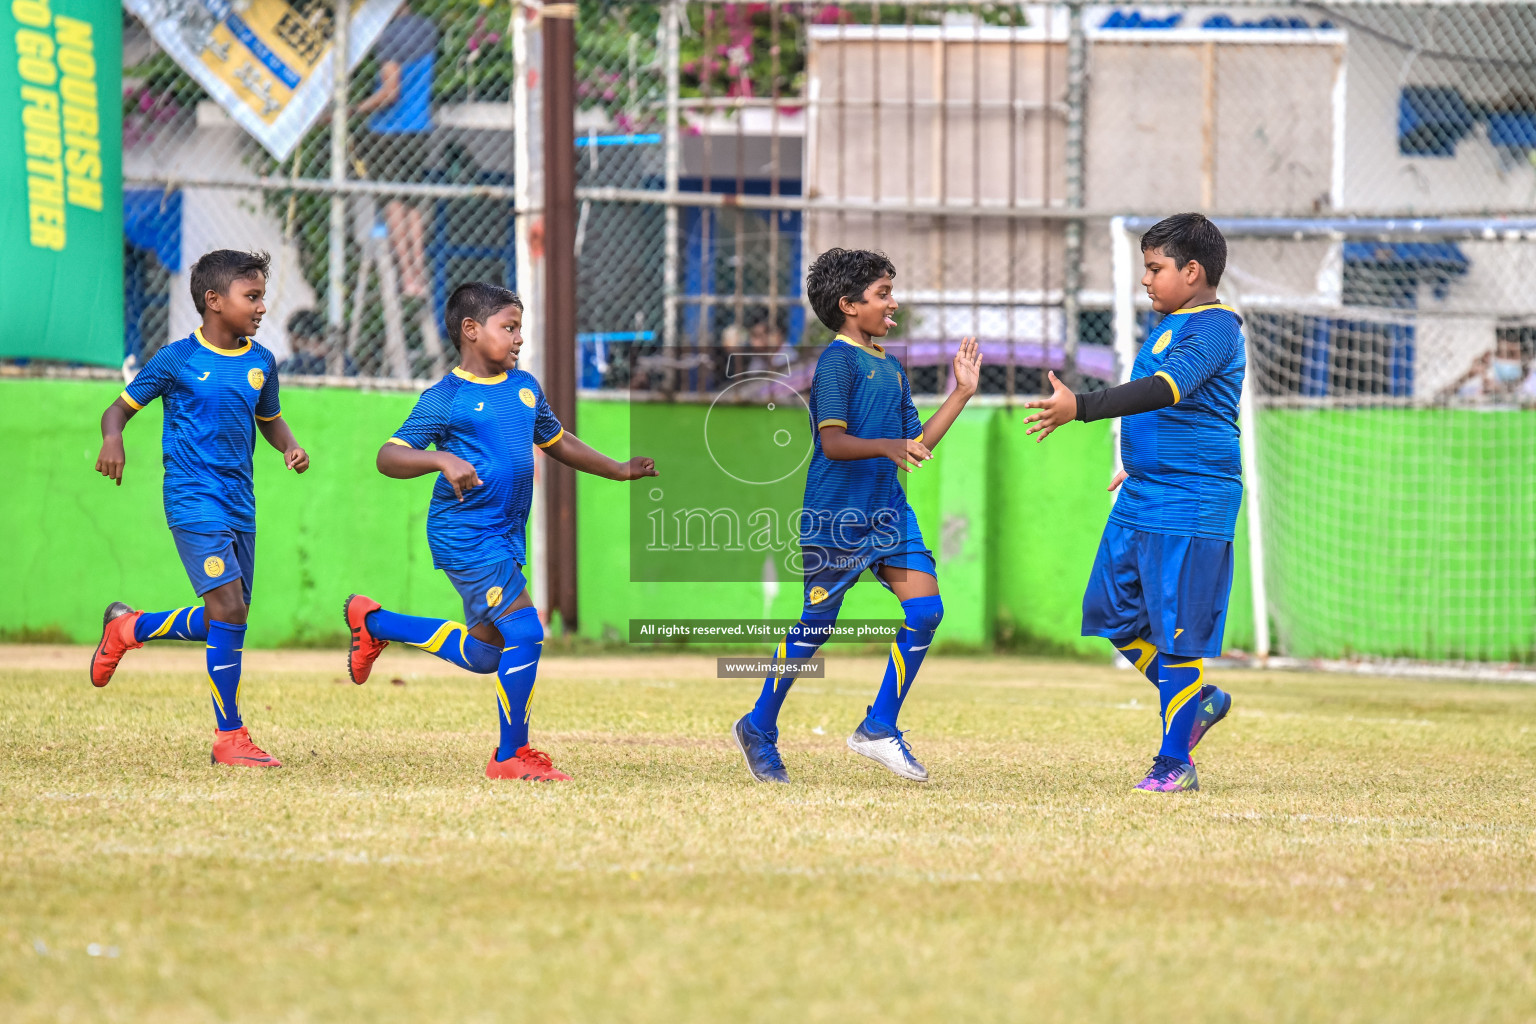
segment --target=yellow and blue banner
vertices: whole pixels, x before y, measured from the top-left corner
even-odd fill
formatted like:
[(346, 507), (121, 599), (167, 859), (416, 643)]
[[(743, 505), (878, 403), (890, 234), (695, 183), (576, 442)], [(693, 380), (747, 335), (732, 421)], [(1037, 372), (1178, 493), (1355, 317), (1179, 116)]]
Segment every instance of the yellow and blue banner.
[[(285, 159), (328, 105), (333, 82), (332, 42), (335, 25), (333, 0), (252, 0), (238, 5), (231, 0), (124, 0), (123, 6), (143, 22), (159, 46), (277, 160)], [(348, 67), (354, 67), (368, 51), (402, 0), (352, 0), (348, 34)]]

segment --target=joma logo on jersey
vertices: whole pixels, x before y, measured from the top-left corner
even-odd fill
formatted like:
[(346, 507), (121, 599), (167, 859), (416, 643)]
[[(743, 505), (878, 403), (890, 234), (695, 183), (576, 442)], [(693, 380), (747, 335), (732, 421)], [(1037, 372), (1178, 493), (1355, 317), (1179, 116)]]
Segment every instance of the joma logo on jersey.
[(247, 378), (248, 382), (252, 388), (259, 391), (263, 386), (265, 382), (265, 378), (263, 370), (253, 367), (248, 371)]
[(534, 408), (536, 404), (536, 399), (534, 394), (529, 388), (525, 387), (519, 391), (519, 397), (524, 404), (530, 408)]
[(205, 371), (202, 375), (197, 378), (199, 381), (203, 381), (207, 380), (210, 375), (211, 371)]
[(483, 410), (484, 406), (483, 401), (476, 405), (474, 411), (478, 412)]
[(1157, 340), (1152, 349), (1153, 354), (1158, 354), (1164, 351), (1172, 341), (1172, 336), (1171, 331), (1165, 331)]

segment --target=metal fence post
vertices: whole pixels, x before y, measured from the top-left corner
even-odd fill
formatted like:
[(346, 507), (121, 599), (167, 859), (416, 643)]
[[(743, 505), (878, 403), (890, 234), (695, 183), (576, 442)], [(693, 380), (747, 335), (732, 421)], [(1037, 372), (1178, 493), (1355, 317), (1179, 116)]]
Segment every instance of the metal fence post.
[(347, 112), (349, 85), (347, 56), (349, 19), (351, 6), (350, 0), (335, 0), (335, 22), (332, 39), (334, 71), (330, 161), (331, 181), (334, 188), (329, 202), (328, 271), (327, 309), (330, 344), (327, 348), (327, 362), (331, 372), (339, 374), (345, 362), (346, 334), (344, 307), (346, 208), (345, 189), (348, 129)]
[[(576, 318), (574, 80), (576, 3), (548, 4), (543, 8), (544, 98), (545, 233), (546, 249), (544, 301), (546, 354), (544, 386), (553, 410), (567, 428), (574, 431), (576, 411)], [(577, 618), (576, 565), (576, 505), (575, 470), (552, 461), (547, 464), (546, 515), (550, 613), (559, 612), (564, 630), (573, 632)]]
[(665, 92), (665, 147), (664, 186), (667, 203), (665, 210), (665, 235), (663, 263), (664, 314), (662, 328), (663, 347), (669, 358), (675, 356), (677, 336), (678, 280), (679, 275), (678, 252), (679, 215), (677, 202), (681, 157), (679, 105), (680, 93), (680, 51), (679, 34), (680, 0), (669, 0), (665, 12), (665, 37), (664, 62), (666, 79)]
[[(1067, 83), (1067, 117), (1064, 160), (1067, 207), (1082, 210), (1084, 203), (1084, 125), (1086, 54), (1082, 4), (1074, 3), (1068, 6)], [(1083, 221), (1069, 218), (1065, 226), (1063, 282), (1064, 345), (1064, 367), (1069, 386), (1077, 386), (1077, 353), (1080, 334), (1080, 297), (1082, 274)]]

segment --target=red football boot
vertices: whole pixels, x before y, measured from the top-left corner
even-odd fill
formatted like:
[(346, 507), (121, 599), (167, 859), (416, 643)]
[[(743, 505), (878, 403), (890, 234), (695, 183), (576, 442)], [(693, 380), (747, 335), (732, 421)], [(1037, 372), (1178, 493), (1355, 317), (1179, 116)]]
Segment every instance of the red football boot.
[(98, 687), (104, 687), (109, 683), (124, 653), (142, 647), (143, 643), (135, 640), (135, 624), (142, 612), (133, 610), (121, 602), (112, 602), (104, 612), (102, 638), (92, 657), (90, 671), (92, 684)]
[(492, 779), (514, 779), (536, 781), (571, 781), (571, 776), (553, 768), (551, 758), (545, 753), (524, 745), (511, 758), (499, 762), (495, 757), (498, 751), (494, 750), (486, 769), (486, 777)]
[(211, 763), (238, 766), (267, 767), (281, 767), (281, 762), (256, 746), (251, 739), (247, 728), (243, 726), (238, 729), (226, 731), (214, 730), (215, 741), (212, 749)]
[(368, 679), (374, 662), (389, 642), (375, 639), (367, 628), (366, 617), (370, 612), (381, 609), (381, 605), (365, 596), (353, 594), (349, 596), (344, 605), (344, 615), (351, 637), (351, 643), (348, 664), (349, 676), (355, 684), (363, 684)]

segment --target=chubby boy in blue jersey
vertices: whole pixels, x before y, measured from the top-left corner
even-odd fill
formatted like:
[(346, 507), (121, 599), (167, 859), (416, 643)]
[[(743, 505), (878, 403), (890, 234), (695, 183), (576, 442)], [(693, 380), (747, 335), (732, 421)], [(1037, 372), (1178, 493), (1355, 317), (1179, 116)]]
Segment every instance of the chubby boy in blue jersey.
[(212, 762), (241, 766), (278, 767), (280, 762), (253, 744), (238, 708), (243, 644), (253, 584), (255, 529), (252, 459), (256, 430), (284, 456), (285, 467), (303, 474), (310, 461), (281, 415), (276, 359), (253, 339), (266, 310), (264, 301), (269, 260), (267, 254), (220, 250), (205, 254), (190, 268), (191, 293), (203, 325), (193, 335), (162, 347), (104, 413), (101, 422), (103, 443), (95, 468), (120, 486), (125, 462), (122, 432), (127, 422), (152, 399), (163, 400), (164, 510), (181, 560), (202, 606), (154, 612), (135, 611), (122, 602), (112, 602), (105, 611), (102, 637), (91, 661), (91, 679), (98, 688), (107, 685), (124, 653), (157, 639), (205, 641), (208, 675), (216, 722)]
[[(903, 367), (877, 342), (893, 328), (899, 306), (892, 293), (895, 268), (882, 253), (832, 248), (818, 257), (809, 269), (805, 292), (818, 318), (837, 336), (818, 359), (809, 404), (814, 439), (799, 527), (806, 592), (802, 615), (775, 650), (778, 659), (808, 659), (829, 638), (846, 592), (867, 568), (900, 600), (905, 615), (875, 701), (847, 742), (849, 747), (904, 778), (926, 782), (929, 773), (912, 752), (896, 722), (944, 613), (932, 553), (927, 549), (897, 473), (922, 466), (976, 390), (981, 357), (974, 339), (964, 339), (953, 362), (956, 387), (926, 424), (919, 419)], [(758, 781), (788, 783), (788, 774), (777, 748), (777, 716), (795, 677), (769, 675), (753, 710), (736, 722), (732, 732), (751, 773)]]
[(1199, 789), (1191, 752), (1208, 730), (1229, 713), (1231, 696), (1203, 680), (1203, 659), (1221, 654), (1233, 568), (1233, 535), (1242, 496), (1238, 409), (1246, 366), (1241, 317), (1216, 298), (1228, 251), (1220, 230), (1200, 214), (1180, 214), (1156, 223), (1141, 239), (1145, 271), (1142, 279), (1155, 311), (1166, 315), (1151, 329), (1136, 358), (1129, 383), (1097, 393), (1075, 394), (1052, 375), (1053, 396), (1027, 405), (1042, 410), (1025, 418), (1038, 442), (1065, 423), (1121, 416), (1122, 469), (1108, 487), (1121, 489), (1100, 543), (1084, 599), (1082, 635), (1106, 638), (1159, 689), (1162, 731), (1160, 747), (1150, 771), (1136, 788), (1153, 793)]
[(571, 777), (553, 767), (550, 757), (529, 745), (531, 706), (544, 629), (525, 586), (525, 528), (532, 497), (535, 446), (572, 468), (614, 480), (633, 480), (657, 475), (653, 459), (636, 457), (621, 463), (597, 452), (563, 429), (534, 376), (514, 366), (522, 345), (523, 304), (515, 293), (494, 284), (475, 282), (459, 286), (447, 301), (447, 325), (461, 364), (423, 393), (402, 427), (380, 449), (376, 462), (382, 474), (399, 480), (437, 473), (427, 518), (427, 535), (435, 566), (446, 573), (462, 598), (464, 621), (406, 615), (384, 609), (374, 600), (354, 593), (345, 601), (344, 616), (352, 638), (348, 667), (353, 682), (364, 684), (379, 653), (393, 640), (416, 647), (470, 671), (495, 676), (501, 738), (486, 767), (486, 777), (563, 782)]

